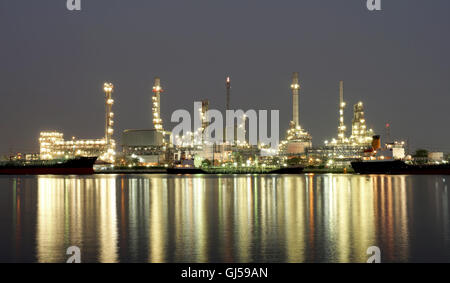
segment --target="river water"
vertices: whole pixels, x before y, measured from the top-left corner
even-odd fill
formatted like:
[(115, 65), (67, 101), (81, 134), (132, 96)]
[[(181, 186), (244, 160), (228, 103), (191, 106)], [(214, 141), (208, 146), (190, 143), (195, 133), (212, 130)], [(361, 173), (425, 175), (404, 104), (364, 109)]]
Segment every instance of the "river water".
[(449, 176), (370, 176), (329, 174), (319, 175), (209, 175), (181, 176), (157, 175), (32, 176), (28, 177), (0, 176), (0, 262), (64, 262), (70, 257), (65, 251), (73, 245), (80, 249), (82, 262), (242, 262), (366, 262), (369, 257), (366, 250), (374, 245), (380, 249), (382, 262), (450, 262)]

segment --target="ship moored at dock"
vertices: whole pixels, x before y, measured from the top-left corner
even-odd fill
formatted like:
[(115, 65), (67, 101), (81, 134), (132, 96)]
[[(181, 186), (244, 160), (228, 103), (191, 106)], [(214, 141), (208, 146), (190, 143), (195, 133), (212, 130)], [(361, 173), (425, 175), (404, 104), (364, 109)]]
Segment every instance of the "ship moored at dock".
[(450, 175), (450, 164), (446, 162), (436, 163), (417, 163), (410, 157), (406, 157), (404, 149), (402, 144), (392, 143), (388, 144), (383, 148), (380, 147), (380, 136), (374, 136), (373, 140), (372, 147), (361, 160), (351, 162), (352, 167), (356, 173), (363, 174), (399, 174), (406, 175), (410, 174), (415, 175)]
[(94, 173), (93, 167), (98, 157), (74, 157), (76, 158), (48, 160), (15, 160), (0, 162), (0, 175), (89, 175)]

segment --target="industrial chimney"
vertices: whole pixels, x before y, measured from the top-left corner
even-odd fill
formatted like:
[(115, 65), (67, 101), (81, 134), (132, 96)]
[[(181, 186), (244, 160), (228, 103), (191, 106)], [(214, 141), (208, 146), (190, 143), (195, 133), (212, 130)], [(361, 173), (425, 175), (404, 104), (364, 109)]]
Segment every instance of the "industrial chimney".
[(299, 92), (300, 88), (299, 79), (299, 74), (298, 72), (294, 72), (293, 74), (291, 87), (292, 91), (293, 99), (293, 117), (292, 121), (295, 125), (295, 127), (296, 127), (300, 126), (299, 119)]

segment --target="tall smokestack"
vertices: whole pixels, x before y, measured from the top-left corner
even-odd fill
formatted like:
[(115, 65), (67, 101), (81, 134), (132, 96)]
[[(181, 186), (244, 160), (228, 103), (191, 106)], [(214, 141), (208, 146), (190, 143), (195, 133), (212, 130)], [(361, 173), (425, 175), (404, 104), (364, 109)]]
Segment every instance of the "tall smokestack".
[(231, 84), (230, 77), (227, 77), (226, 80), (226, 110), (231, 110), (230, 107), (230, 94)]
[(298, 72), (294, 72), (293, 74), (291, 87), (292, 91), (293, 99), (293, 120), (292, 120), (296, 127), (300, 126), (299, 121), (299, 92), (300, 88), (299, 79), (299, 74)]
[(338, 136), (338, 140), (340, 143), (344, 143), (345, 141), (345, 137), (346, 127), (344, 123), (344, 109), (346, 105), (346, 104), (344, 101), (344, 96), (343, 98), (344, 92), (344, 82), (342, 81), (340, 81), (340, 93), (339, 91), (340, 96), (339, 109), (339, 114), (340, 118), (339, 119)]

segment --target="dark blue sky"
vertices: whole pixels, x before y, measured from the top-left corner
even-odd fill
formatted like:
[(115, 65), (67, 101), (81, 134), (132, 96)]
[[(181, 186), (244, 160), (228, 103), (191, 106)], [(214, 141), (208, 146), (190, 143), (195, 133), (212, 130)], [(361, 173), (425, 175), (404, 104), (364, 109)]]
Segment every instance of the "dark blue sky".
[(300, 98), (300, 122), (312, 135), (314, 145), (322, 144), (324, 139), (336, 136), (338, 117), (338, 80), (345, 80), (346, 120), (348, 128), (352, 116), (351, 106), (359, 100), (365, 102), (367, 123), (379, 133), (383, 133), (385, 122), (391, 122), (391, 136), (409, 138), (413, 149), (420, 146), (450, 151), (449, 111), (450, 101), (450, 0), (383, 0), (383, 12), (368, 12), (364, 0), (201, 0), (158, 1), (120, 0), (82, 0), (82, 12), (67, 12), (65, 0), (30, 1), (26, 0), (0, 0), (0, 153), (38, 150), (38, 135), (41, 130), (52, 129), (63, 131), (67, 137), (100, 138), (103, 134), (104, 101), (101, 86), (104, 81), (112, 81), (115, 85), (116, 140), (122, 131), (129, 128), (150, 128), (150, 91), (154, 76), (159, 76), (166, 91), (162, 97), (162, 108), (165, 127), (171, 130), (170, 115), (176, 109), (192, 109), (194, 100), (209, 98), (212, 108), (222, 108), (225, 102), (224, 78), (228, 73), (232, 78), (232, 107), (246, 109), (279, 109), (281, 113), (280, 127), (283, 135), (291, 116), (290, 78), (293, 71), (298, 71), (303, 89)]

